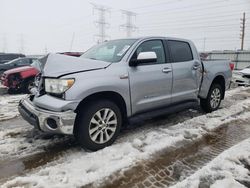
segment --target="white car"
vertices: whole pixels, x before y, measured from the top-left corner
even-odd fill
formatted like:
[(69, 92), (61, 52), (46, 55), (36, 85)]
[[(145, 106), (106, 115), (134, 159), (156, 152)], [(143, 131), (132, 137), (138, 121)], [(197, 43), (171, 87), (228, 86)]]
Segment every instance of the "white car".
[(244, 69), (240, 71), (234, 71), (233, 76), (233, 82), (237, 84), (239, 86), (250, 86), (250, 66), (249, 66)]

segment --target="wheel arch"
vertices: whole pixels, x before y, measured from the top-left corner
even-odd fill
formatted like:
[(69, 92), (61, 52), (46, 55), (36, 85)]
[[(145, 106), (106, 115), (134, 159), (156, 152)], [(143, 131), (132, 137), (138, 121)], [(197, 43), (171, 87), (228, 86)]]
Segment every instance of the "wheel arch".
[(210, 86), (210, 88), (211, 88), (213, 84), (219, 84), (221, 86), (222, 90), (222, 98), (223, 100), (225, 96), (225, 92), (226, 88), (225, 89), (226, 85), (225, 87), (226, 84), (225, 79), (223, 75), (217, 75), (213, 80)]
[(83, 99), (82, 100), (78, 105), (76, 109), (75, 110), (76, 113), (78, 113), (80, 109), (87, 105), (87, 103), (97, 100), (104, 99), (106, 99), (113, 102), (118, 106), (121, 111), (122, 117), (123, 122), (125, 123), (127, 120), (127, 107), (126, 103), (124, 99), (119, 93), (112, 91), (100, 91), (102, 92), (97, 92), (89, 95)]

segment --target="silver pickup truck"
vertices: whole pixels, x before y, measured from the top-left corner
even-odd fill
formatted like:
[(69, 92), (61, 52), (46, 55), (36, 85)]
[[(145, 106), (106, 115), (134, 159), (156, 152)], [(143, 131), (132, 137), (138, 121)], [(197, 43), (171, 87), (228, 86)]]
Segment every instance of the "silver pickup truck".
[(161, 37), (145, 37), (143, 38), (112, 40), (95, 46), (78, 58), (55, 54), (48, 55), (46, 61), (37, 89), (33, 95), (28, 96), (20, 101), (19, 111), (23, 118), (38, 129), (45, 132), (65, 134), (73, 134), (76, 138), (82, 147), (91, 150), (97, 150), (112, 144), (117, 137), (122, 126), (134, 118), (149, 117), (165, 113), (171, 111), (179, 110), (191, 105), (199, 103), (205, 112), (210, 112), (219, 108), (221, 101), (224, 97), (225, 91), (229, 87), (232, 74), (231, 66), (229, 61), (216, 61), (202, 62), (194, 45), (191, 41), (182, 39)]

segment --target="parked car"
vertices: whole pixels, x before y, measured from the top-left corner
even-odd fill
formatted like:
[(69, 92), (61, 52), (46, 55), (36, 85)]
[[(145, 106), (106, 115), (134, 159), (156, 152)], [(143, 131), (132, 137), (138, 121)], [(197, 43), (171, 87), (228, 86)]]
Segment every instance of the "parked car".
[[(30, 93), (32, 88), (34, 87), (36, 83), (35, 82), (38, 78), (35, 77), (40, 77), (40, 73), (44, 66), (46, 62), (47, 58), (47, 56), (43, 56), (38, 59), (36, 58), (22, 58), (22, 59), (29, 60), (28, 66), (26, 66), (19, 68), (14, 68), (8, 71), (4, 72), (4, 73), (1, 79), (2, 80), (2, 84), (9, 88), (9, 90), (8, 88), (9, 93), (15, 93), (19, 92)], [(67, 53), (63, 53), (63, 54), (71, 56), (78, 57), (84, 53), (76, 52), (65, 52)], [(21, 59), (17, 59), (20, 60), (22, 60)]]
[(198, 53), (193, 43), (189, 40), (172, 38), (158, 37), (145, 37), (146, 38), (112, 40), (95, 46), (86, 52), (79, 58), (56, 54), (50, 54), (47, 59), (37, 91), (33, 94), (21, 100), (18, 108), (21, 116), (36, 128), (46, 132), (57, 134), (73, 134), (82, 147), (93, 151), (103, 148), (112, 144), (117, 137), (122, 126), (132, 119), (150, 117), (178, 110), (196, 105), (200, 102), (201, 106), (207, 113), (218, 109), (222, 100), (225, 95), (225, 90), (229, 88), (232, 74), (231, 66), (229, 61), (225, 60), (202, 62)]
[(32, 64), (34, 59), (35, 60), (37, 59), (35, 58), (29, 58), (26, 57), (22, 58), (18, 58), (8, 62), (1, 64), (0, 65), (0, 75), (5, 71), (11, 69), (24, 66), (28, 66)]
[(31, 88), (35, 87), (34, 86), (34, 81), (37, 74), (40, 73), (41, 69), (41, 67), (40, 63), (38, 59), (33, 58), (28, 60), (32, 61), (32, 63), (30, 65), (12, 69), (9, 70), (4, 72), (2, 75), (1, 80), (2, 85), (8, 87), (8, 92), (11, 93), (22, 92), (26, 93), (30, 93)]
[(26, 56), (22, 54), (8, 53), (1, 53), (0, 56), (0, 64), (2, 64), (10, 61), (21, 57), (25, 57)]
[(250, 86), (250, 66), (249, 66), (244, 69), (239, 71), (235, 71), (233, 75), (233, 82), (237, 84), (239, 86)]

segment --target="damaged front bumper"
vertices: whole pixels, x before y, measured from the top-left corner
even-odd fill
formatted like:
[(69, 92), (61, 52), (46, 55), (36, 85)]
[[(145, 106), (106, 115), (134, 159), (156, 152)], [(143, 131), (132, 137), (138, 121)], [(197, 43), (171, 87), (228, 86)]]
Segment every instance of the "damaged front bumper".
[(70, 110), (62, 112), (51, 111), (40, 108), (39, 107), (34, 105), (29, 96), (20, 101), (18, 108), (19, 112), (23, 118), (36, 128), (41, 130), (45, 132), (55, 133), (62, 134), (73, 134), (74, 120), (75, 122), (76, 112), (75, 114), (73, 110)]

